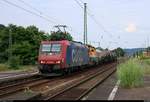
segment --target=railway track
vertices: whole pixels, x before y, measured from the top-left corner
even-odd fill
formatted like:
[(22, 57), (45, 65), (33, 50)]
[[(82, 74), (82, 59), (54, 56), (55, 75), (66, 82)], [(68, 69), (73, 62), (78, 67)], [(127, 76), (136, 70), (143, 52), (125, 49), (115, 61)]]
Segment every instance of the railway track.
[[(41, 78), (33, 79), (27, 82), (17, 83), (13, 85), (9, 85), (4, 87), (0, 87), (0, 98), (3, 99), (19, 99), (23, 100), (40, 99), (49, 99), (50, 96), (52, 100), (53, 99), (55, 99), (51, 97), (54, 96), (59, 93), (57, 92), (62, 92), (63, 90), (67, 88), (68, 90), (68, 87), (73, 86), (77, 83), (79, 84), (80, 82), (80, 80), (86, 80), (84, 79), (90, 76), (96, 75), (97, 72), (102, 73), (102, 71), (105, 71), (105, 67), (112, 67), (116, 66), (116, 63), (112, 63), (114, 64), (108, 64), (101, 66), (101, 68), (96, 69), (92, 68), (92, 70), (89, 69), (85, 71), (77, 72), (73, 73), (73, 74), (61, 77), (58, 77), (50, 79), (43, 79)], [(27, 90), (29, 89), (33, 91), (33, 95), (25, 95), (24, 97), (24, 90), (28, 89)], [(45, 89), (43, 90), (41, 89), (47, 86), (51, 86), (47, 89)], [(84, 74), (84, 78), (83, 76)]]
[(24, 90), (26, 88), (25, 85), (27, 85), (27, 84), (36, 82), (40, 80), (43, 80), (43, 77), (31, 77), (27, 80), (23, 79), (25, 80), (19, 82), (19, 80), (17, 83), (13, 82), (13, 84), (9, 83), (8, 85), (4, 85), (0, 87), (0, 98), (7, 95), (14, 93), (18, 91)]
[(79, 100), (83, 98), (85, 96), (94, 88), (105, 80), (115, 72), (116, 68), (113, 67), (115, 66), (110, 66), (112, 67), (107, 68), (88, 77), (81, 81), (80, 81), (77, 83), (65, 89), (60, 92), (59, 92), (52, 96), (47, 98), (46, 100)]
[(13, 84), (15, 83), (15, 84), (19, 82), (19, 83), (25, 80), (28, 80), (29, 78), (29, 80), (34, 78), (39, 77), (38, 72), (34, 72), (36, 73), (30, 73), (20, 74), (14, 75), (16, 74), (12, 74), (12, 76), (1, 77), (0, 80), (0, 87)]

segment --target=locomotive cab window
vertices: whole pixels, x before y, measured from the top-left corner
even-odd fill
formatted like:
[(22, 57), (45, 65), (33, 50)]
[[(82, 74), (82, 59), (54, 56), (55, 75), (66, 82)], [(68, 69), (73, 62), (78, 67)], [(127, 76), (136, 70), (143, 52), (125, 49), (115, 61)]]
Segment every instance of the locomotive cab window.
[(42, 47), (42, 52), (50, 52), (51, 48), (51, 44), (43, 44)]
[(52, 48), (51, 51), (53, 52), (57, 52), (58, 54), (61, 50), (61, 44), (52, 44)]
[(60, 53), (61, 51), (61, 44), (43, 44), (41, 47), (41, 52), (46, 53), (51, 53), (55, 54), (56, 53)]

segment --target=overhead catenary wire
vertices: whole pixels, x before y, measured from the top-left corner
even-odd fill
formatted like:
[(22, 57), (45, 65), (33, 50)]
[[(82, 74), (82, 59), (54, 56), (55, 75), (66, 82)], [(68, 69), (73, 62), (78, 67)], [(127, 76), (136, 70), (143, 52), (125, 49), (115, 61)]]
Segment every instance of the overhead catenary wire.
[(22, 0), (17, 0), (20, 2), (21, 2), (34, 10), (40, 13), (40, 14), (44, 14), (43, 13), (34, 7)]
[[(84, 4), (83, 0), (78, 0), (83, 4)], [(87, 7), (88, 12), (92, 11)]]
[[(103, 32), (107, 34), (107, 36), (108, 34), (110, 38), (111, 37), (112, 39), (113, 35), (113, 34), (107, 30), (105, 28), (102, 23), (97, 20), (94, 14), (92, 14), (90, 9), (87, 7), (87, 12), (88, 16), (92, 19), (99, 28), (103, 30)], [(81, 9), (84, 9), (82, 4), (83, 4), (85, 3), (81, 0), (76, 0), (74, 1), (78, 4)], [(114, 40), (113, 39), (113, 41), (114, 41)]]
[(54, 21), (58, 21), (62, 23), (63, 22), (53, 17), (51, 17), (48, 15), (47, 15), (38, 9), (34, 7), (28, 3), (23, 0), (17, 0), (20, 2), (32, 9), (37, 12), (41, 15), (44, 15), (45, 17), (53, 19)]
[(3, 1), (8, 4), (9, 4), (18, 8), (31, 14), (39, 17), (51, 23), (55, 24), (56, 22), (49, 19), (43, 16), (32, 11), (24, 8), (18, 5), (7, 0), (1, 0)]
[(79, 1), (84, 4), (85, 3), (81, 0)]
[[(26, 9), (16, 4), (11, 2), (7, 0), (3, 0), (4, 2), (13, 6), (17, 7), (18, 8), (24, 11), (41, 18), (49, 22), (54, 24), (58, 23), (56, 21), (58, 21), (58, 20), (56, 20), (55, 18), (50, 17), (50, 16), (46, 15), (41, 11), (22, 0), (17, 0), (21, 2), (25, 5), (31, 8), (32, 9), (37, 12), (37, 13), (34, 12), (30, 10)], [(74, 31), (72, 27), (70, 27), (72, 29), (69, 31), (74, 32)], [(50, 18), (54, 20), (51, 20), (49, 18)], [(60, 20), (59, 20), (60, 21)]]
[[(34, 9), (36, 12), (34, 12), (21, 6), (16, 4), (13, 2), (6, 0), (1, 0), (4, 1), (6, 3), (16, 7), (24, 11), (36, 16), (41, 18), (51, 23), (55, 24), (56, 22), (50, 19), (49, 18), (49, 17), (42, 16), (44, 15), (44, 13), (37, 9), (33, 7), (29, 4), (29, 5), (26, 3), (22, 0), (18, 0), (21, 1), (22, 1), (24, 2), (24, 4), (28, 5), (29, 7), (30, 5), (30, 8)], [(78, 2), (78, 4), (79, 4), (81, 3), (77, 1), (79, 0), (74, 0)], [(91, 15), (91, 18), (95, 16)], [(83, 8), (82, 5), (80, 5), (81, 7), (82, 8)], [(108, 32), (106, 30), (103, 31)], [(37, 11), (39, 13), (36, 13)], [(89, 13), (88, 14), (89, 16)]]
[[(94, 15), (89, 12), (89, 10), (90, 12), (89, 7), (87, 13), (90, 18), (101, 28), (104, 32), (108, 34), (112, 37), (112, 34), (108, 31), (107, 31), (103, 25), (96, 19)], [(82, 4), (80, 3), (84, 3), (82, 2), (84, 1), (80, 0), (80, 2), (77, 0), (74, 1), (80, 6), (80, 8), (84, 9)]]
[(80, 6), (80, 8), (84, 9), (83, 5), (77, 0), (74, 1)]
[[(62, 21), (49, 16), (50, 15), (47, 15), (41, 11), (31, 5), (23, 0), (19, 0), (17, 1), (21, 2), (25, 5), (29, 7), (39, 13), (39, 14), (47, 16), (47, 17), (57, 21), (59, 21), (59, 23), (63, 23), (64, 24)], [(75, 32), (71, 26), (67, 26), (71, 29), (67, 29), (70, 31), (75, 33)]]
[(106, 30), (104, 26), (102, 24), (98, 22), (94, 15), (89, 14), (89, 15), (100, 28), (102, 28), (103, 31), (108, 34), (112, 37), (112, 34)]

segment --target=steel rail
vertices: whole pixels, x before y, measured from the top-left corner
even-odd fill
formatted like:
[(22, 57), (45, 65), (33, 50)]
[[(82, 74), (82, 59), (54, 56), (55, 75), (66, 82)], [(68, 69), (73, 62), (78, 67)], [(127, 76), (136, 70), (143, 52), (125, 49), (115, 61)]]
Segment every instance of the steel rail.
[[(56, 99), (55, 98), (60, 96), (58, 95), (60, 95), (74, 88), (79, 86), (80, 85), (85, 83), (99, 75), (109, 70), (113, 67), (115, 66), (112, 66), (106, 69), (103, 69), (99, 72), (95, 74), (91, 75), (93, 76), (88, 77), (85, 79), (67, 88), (59, 92), (52, 96), (47, 98), (46, 100)], [(81, 96), (80, 95), (80, 97), (81, 97)]]

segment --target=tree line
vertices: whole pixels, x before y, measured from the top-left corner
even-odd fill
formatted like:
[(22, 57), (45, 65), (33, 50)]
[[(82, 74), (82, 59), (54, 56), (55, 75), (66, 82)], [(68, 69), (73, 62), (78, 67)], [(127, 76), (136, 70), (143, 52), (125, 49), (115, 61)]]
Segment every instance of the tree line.
[[(18, 63), (22, 65), (33, 64), (35, 64), (38, 56), (38, 52), (40, 44), (41, 41), (44, 40), (49, 39), (49, 35), (42, 31), (38, 31), (40, 30), (36, 27), (34, 26), (29, 26), (25, 28), (25, 27), (13, 25), (14, 24), (10, 24), (7, 26), (3, 26), (5, 25), (0, 24), (0, 63), (4, 63), (8, 62), (9, 57), (9, 53), (11, 50), (12, 54), (12, 57), (11, 57), (14, 62), (15, 62), (15, 58), (17, 61), (16, 63)], [(9, 42), (10, 34), (11, 32), (12, 40), (12, 45), (13, 46), (9, 47), (10, 43)]]
[[(47, 33), (43, 32), (45, 31), (40, 31), (36, 26), (32, 25), (33, 26), (24, 27), (11, 24), (10, 24), (7, 26), (0, 24), (0, 63), (5, 63), (12, 62), (10, 63), (14, 68), (16, 64), (23, 65), (37, 64), (36, 63), (38, 58), (38, 54), (41, 41), (44, 40), (66, 40), (64, 39), (71, 41), (73, 40), (72, 36), (67, 32), (64, 33), (66, 34), (61, 34), (63, 33), (59, 31), (57, 32), (51, 32), (51, 34)], [(12, 41), (11, 48), (10, 45), (10, 33), (11, 35)], [(12, 56), (10, 60), (9, 58), (10, 54), (10, 50), (12, 52)]]
[[(64, 35), (64, 33), (59, 31), (57, 32), (51, 32), (51, 35), (47, 33), (43, 32), (45, 31), (40, 31), (36, 26), (32, 25), (33, 26), (24, 27), (11, 24), (10, 24), (7, 26), (0, 24), (0, 63), (6, 63), (10, 61), (11, 63), (12, 61), (12, 65), (18, 65), (16, 64), (23, 65), (36, 64), (38, 58), (38, 54), (41, 41), (44, 40), (67, 40), (72, 41), (73, 39), (71, 35), (67, 32), (66, 31)], [(123, 52), (122, 53), (122, 49), (118, 48), (116, 52), (117, 52), (118, 56), (121, 56)], [(10, 48), (10, 43), (9, 38), (10, 40), (10, 33), (12, 37), (12, 45)], [(9, 58), (9, 54), (10, 50), (12, 52), (12, 56), (10, 60)]]

